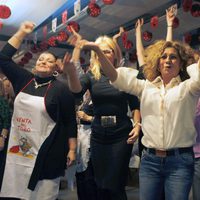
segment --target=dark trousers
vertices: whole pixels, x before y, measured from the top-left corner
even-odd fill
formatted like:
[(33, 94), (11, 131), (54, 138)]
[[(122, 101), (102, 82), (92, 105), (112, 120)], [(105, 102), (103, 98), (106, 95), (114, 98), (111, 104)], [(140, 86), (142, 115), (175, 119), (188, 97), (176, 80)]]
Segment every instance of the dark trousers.
[(89, 161), (88, 166), (86, 170), (86, 171), (80, 173), (76, 173), (77, 190), (78, 200), (97, 200), (97, 189), (96, 184), (94, 180), (94, 175), (92, 166), (91, 161)]

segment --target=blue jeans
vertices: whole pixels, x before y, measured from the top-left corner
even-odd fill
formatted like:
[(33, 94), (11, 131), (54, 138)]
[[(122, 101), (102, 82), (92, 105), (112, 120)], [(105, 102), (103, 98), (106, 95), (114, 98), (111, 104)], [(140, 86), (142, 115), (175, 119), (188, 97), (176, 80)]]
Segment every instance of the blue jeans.
[(194, 170), (195, 168), (194, 173), (193, 184), (192, 188), (193, 194), (193, 200), (200, 200), (200, 158), (196, 158), (195, 161), (195, 165)]
[(150, 153), (145, 150), (143, 150), (139, 175), (140, 181), (140, 200), (159, 200), (164, 187), (165, 196), (165, 200), (188, 200), (189, 192), (191, 188), (193, 179), (194, 167), (194, 156), (192, 151), (190, 152), (180, 154), (176, 151), (175, 155), (171, 155), (166, 157), (159, 157)]

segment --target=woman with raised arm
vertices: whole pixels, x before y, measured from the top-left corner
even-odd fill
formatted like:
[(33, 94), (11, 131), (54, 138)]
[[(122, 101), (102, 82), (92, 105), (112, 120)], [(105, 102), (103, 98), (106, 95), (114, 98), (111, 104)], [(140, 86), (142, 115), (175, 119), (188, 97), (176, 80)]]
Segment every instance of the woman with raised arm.
[(10, 197), (31, 200), (55, 200), (58, 196), (60, 177), (64, 175), (66, 165), (70, 165), (74, 163), (76, 155), (76, 137), (77, 131), (76, 122), (75, 105), (73, 96), (63, 83), (59, 82), (55, 77), (57, 67), (56, 62), (56, 58), (52, 53), (48, 52), (41, 53), (36, 63), (34, 70), (34, 74), (22, 68), (12, 61), (12, 57), (22, 42), (26, 35), (32, 32), (35, 26), (33, 22), (23, 22), (19, 29), (9, 40), (0, 53), (0, 65), (3, 72), (12, 83), (16, 97), (14, 103), (14, 109), (12, 118), (10, 135), (9, 139), (8, 148), (4, 172), (1, 171), (0, 181), (2, 185), (0, 193), (0, 197)]
[[(91, 159), (94, 171), (94, 175), (98, 190), (98, 200), (116, 200), (121, 199), (125, 200), (127, 199), (125, 191), (126, 180), (128, 169), (128, 165), (132, 150), (132, 145), (138, 137), (140, 126), (139, 103), (136, 97), (120, 91), (111, 86), (107, 77), (101, 70), (101, 65), (103, 65), (95, 52), (92, 52), (91, 59), (91, 67), (89, 71), (79, 79), (77, 75), (76, 69), (72, 63), (70, 63), (70, 57), (67, 53), (64, 60), (64, 70), (68, 77), (70, 89), (74, 92), (77, 97), (81, 97), (88, 88), (90, 92), (94, 110), (94, 119), (92, 122), (91, 145)], [(100, 47), (106, 58), (117, 68), (119, 65), (120, 60), (118, 56), (120, 53), (114, 41), (110, 38), (106, 36), (102, 36), (97, 39), (96, 42)], [(133, 113), (133, 117), (136, 125), (133, 129), (131, 121), (127, 115), (128, 105)], [(76, 48), (80, 48), (85, 41), (81, 40), (75, 44)]]
[(173, 41), (160, 42), (160, 46), (154, 44), (150, 46), (151, 50), (149, 53), (144, 70), (146, 80), (140, 80), (136, 78), (138, 71), (130, 68), (120, 68), (116, 69), (103, 53), (100, 47), (96, 43), (90, 42), (85, 42), (83, 47), (94, 50), (102, 64), (101, 68), (106, 76), (111, 80), (113, 86), (128, 93), (136, 95), (141, 99), (141, 106), (142, 128), (144, 135), (141, 141), (145, 147), (141, 160), (140, 171), (140, 199), (154, 200), (159, 198), (158, 192), (164, 187), (166, 199), (176, 200), (179, 199), (187, 200), (192, 183), (194, 168), (194, 156), (192, 147), (195, 141), (196, 133), (193, 121), (197, 102), (200, 95), (200, 62), (193, 64), (195, 62), (193, 52), (181, 42)]

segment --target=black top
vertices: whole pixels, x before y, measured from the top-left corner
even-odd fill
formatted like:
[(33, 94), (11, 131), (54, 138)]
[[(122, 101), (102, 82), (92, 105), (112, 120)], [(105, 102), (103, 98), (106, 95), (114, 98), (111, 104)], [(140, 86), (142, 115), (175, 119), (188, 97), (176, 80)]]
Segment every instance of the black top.
[[(75, 104), (74, 97), (64, 84), (52, 77), (43, 78), (35, 77), (36, 79), (38, 83), (43, 83), (52, 80), (50, 87), (45, 97), (45, 103), (47, 112), (56, 124), (54, 128), (50, 134), (44, 142), (39, 150), (35, 165), (32, 174), (29, 184), (28, 188), (33, 190), (36, 185), (38, 180), (47, 179), (53, 179), (60, 176), (64, 175), (64, 171), (66, 166), (66, 159), (68, 151), (68, 138), (76, 138), (77, 136), (76, 116), (75, 111)], [(33, 74), (14, 63), (11, 58), (16, 51), (16, 49), (7, 43), (0, 53), (0, 66), (3, 72), (8, 78), (11, 82), (13, 86), (16, 95), (30, 82), (30, 84), (22, 91), (31, 95), (44, 97), (45, 93), (47, 90), (48, 85), (35, 89), (34, 85), (34, 81), (31, 81), (34, 77)], [(2, 180), (1, 176), (0, 178), (0, 183)], [(2, 174), (0, 171), (0, 175), (2, 176)]]
[[(106, 140), (114, 140), (117, 138), (123, 137), (128, 134), (126, 130), (132, 129), (132, 124), (129, 117), (127, 116), (128, 108), (128, 104), (131, 111), (139, 108), (139, 102), (136, 96), (131, 95), (121, 91), (115, 88), (109, 83), (109, 79), (103, 74), (101, 74), (101, 78), (99, 80), (95, 80), (91, 72), (89, 72), (81, 76), (83, 77), (80, 79), (82, 87), (82, 91), (75, 95), (80, 98), (86, 91), (88, 89), (90, 90), (91, 98), (93, 103), (94, 113), (95, 118), (92, 124), (92, 137), (102, 142), (106, 142), (105, 137), (106, 135)], [(117, 116), (117, 122), (116, 126), (109, 128), (105, 128), (101, 126), (100, 116), (111, 116)]]

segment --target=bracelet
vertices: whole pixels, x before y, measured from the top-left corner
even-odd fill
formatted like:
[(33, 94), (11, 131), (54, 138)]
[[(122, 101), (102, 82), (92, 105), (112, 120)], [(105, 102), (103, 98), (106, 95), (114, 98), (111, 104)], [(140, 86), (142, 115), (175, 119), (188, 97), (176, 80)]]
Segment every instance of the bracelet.
[(139, 122), (135, 122), (134, 124), (134, 128), (137, 124), (138, 125), (141, 127), (143, 125)]
[(18, 37), (20, 36), (14, 35), (12, 36), (17, 39), (19, 42), (23, 42), (24, 41), (20, 38)]
[(169, 27), (173, 27), (173, 25), (168, 25), (170, 26), (166, 26)]

